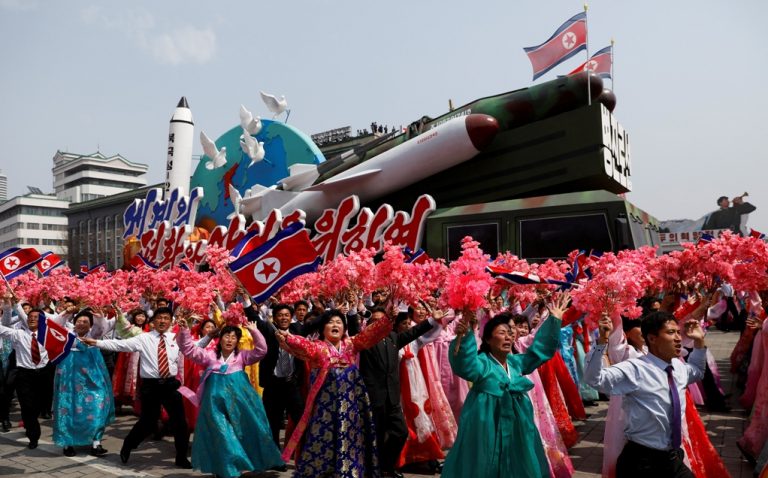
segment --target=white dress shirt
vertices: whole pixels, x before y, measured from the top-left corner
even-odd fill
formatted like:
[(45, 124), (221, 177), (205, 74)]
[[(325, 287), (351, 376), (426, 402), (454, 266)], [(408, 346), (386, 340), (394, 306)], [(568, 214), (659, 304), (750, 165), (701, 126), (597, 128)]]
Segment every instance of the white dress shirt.
[[(150, 332), (143, 333), (131, 338), (123, 340), (98, 340), (96, 346), (103, 350), (123, 352), (140, 352), (140, 376), (143, 378), (160, 378), (158, 367), (158, 347), (160, 339), (160, 334), (154, 330)], [(179, 348), (174, 338), (176, 335), (170, 332), (165, 332), (164, 337), (169, 368), (170, 376), (175, 377), (179, 372), (178, 361), (180, 357)]]
[[(666, 369), (670, 364), (651, 354), (637, 358), (633, 358), (604, 369), (602, 357), (606, 344), (596, 344), (586, 357), (584, 376), (586, 383), (599, 390), (614, 395), (624, 395), (622, 403), (626, 418), (625, 434), (628, 440), (658, 450), (671, 450), (671, 432), (672, 403)], [(681, 416), (684, 420), (686, 403), (685, 390), (687, 386), (703, 378), (706, 364), (706, 348), (692, 350), (687, 363), (679, 359), (672, 359), (673, 374), (680, 400)]]
[(37, 365), (33, 363), (31, 354), (32, 338), (32, 332), (25, 328), (12, 328), (0, 325), (0, 336), (11, 340), (13, 348), (16, 352), (16, 362), (18, 367), (28, 369), (40, 369), (46, 366), (49, 360), (47, 352), (43, 346), (39, 343), (40, 361)]

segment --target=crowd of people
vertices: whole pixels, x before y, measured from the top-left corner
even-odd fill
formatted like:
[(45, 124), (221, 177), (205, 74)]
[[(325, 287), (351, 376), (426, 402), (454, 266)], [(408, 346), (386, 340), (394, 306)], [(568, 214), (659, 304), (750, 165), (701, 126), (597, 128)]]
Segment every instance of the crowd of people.
[[(246, 471), (283, 470), (293, 461), (297, 477), (401, 476), (403, 470), (416, 469), (452, 477), (571, 477), (575, 472), (567, 450), (580, 439), (573, 422), (587, 419), (585, 403), (611, 398), (605, 430), (603, 476), (725, 477), (729, 474), (705, 430), (696, 406), (727, 411), (716, 363), (706, 347), (706, 328), (723, 324), (742, 334), (731, 358), (742, 404), (753, 412), (738, 445), (759, 471), (768, 462), (768, 397), (758, 392), (768, 387), (768, 331), (763, 290), (740, 290), (741, 271), (735, 286), (724, 281), (675, 289), (645, 289), (635, 300), (636, 312), (617, 313), (602, 296), (588, 299), (574, 287), (569, 292), (548, 284), (485, 288), (482, 307), (451, 307), (439, 291), (405, 301), (402, 287), (349, 288), (332, 298), (311, 294), (287, 304), (288, 293), (257, 304), (241, 286), (225, 301), (219, 294), (204, 313), (146, 293), (137, 308), (124, 312), (117, 302), (108, 306), (67, 298), (30, 303), (9, 287), (4, 296), (0, 334), (0, 419), (3, 431), (12, 429), (9, 412), (16, 396), (30, 450), (40, 441), (40, 419), (52, 419), (53, 441), (69, 457), (85, 448), (96, 457), (108, 453), (102, 443), (104, 431), (114, 420), (116, 408), (129, 408), (139, 417), (118, 450), (124, 464), (150, 435), (173, 435), (176, 467), (232, 478)], [(70, 354), (52, 361), (37, 339), (41, 321), (58, 324), (78, 336)], [(471, 280), (472, 270), (458, 274)], [(465, 282), (464, 293), (476, 284)], [(446, 284), (443, 295), (454, 294)], [(596, 262), (592, 273), (602, 272)]]

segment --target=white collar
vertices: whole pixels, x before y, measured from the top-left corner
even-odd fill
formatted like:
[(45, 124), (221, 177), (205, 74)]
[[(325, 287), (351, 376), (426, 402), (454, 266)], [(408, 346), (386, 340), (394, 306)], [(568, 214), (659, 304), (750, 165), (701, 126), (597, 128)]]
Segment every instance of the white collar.
[(490, 353), (487, 354), (498, 364), (504, 369), (508, 377), (511, 378), (511, 372), (510, 372), (508, 364), (506, 362), (502, 364), (497, 358)]

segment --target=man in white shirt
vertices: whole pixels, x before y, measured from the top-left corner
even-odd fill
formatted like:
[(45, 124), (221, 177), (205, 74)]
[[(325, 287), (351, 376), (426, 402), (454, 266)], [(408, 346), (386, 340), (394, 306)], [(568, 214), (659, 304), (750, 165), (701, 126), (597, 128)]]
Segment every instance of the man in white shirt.
[(174, 339), (175, 335), (169, 331), (172, 324), (172, 312), (170, 308), (163, 307), (156, 309), (152, 319), (154, 330), (125, 340), (95, 340), (88, 337), (82, 340), (89, 345), (94, 345), (103, 350), (130, 352), (140, 352), (140, 375), (142, 380), (140, 389), (141, 411), (139, 419), (124, 440), (120, 455), (122, 462), (127, 463), (132, 450), (138, 447), (142, 441), (153, 433), (160, 415), (161, 406), (165, 408), (169, 415), (171, 428), (174, 433), (174, 442), (176, 450), (175, 465), (180, 468), (190, 469), (191, 465), (187, 457), (189, 434), (183, 407), (182, 397), (178, 390), (181, 384), (176, 377), (178, 372), (179, 348)]
[(46, 315), (39, 309), (31, 309), (27, 315), (26, 327), (12, 328), (0, 324), (0, 336), (11, 341), (16, 357), (17, 372), (16, 379), (16, 392), (21, 409), (26, 435), (29, 440), (28, 448), (36, 449), (41, 432), (38, 418), (42, 410), (48, 384), (47, 376), (48, 372), (46, 366), (49, 362), (48, 355), (45, 349), (37, 339), (38, 321)]
[(685, 323), (686, 335), (695, 342), (687, 363), (680, 360), (682, 345), (681, 333), (676, 318), (668, 312), (654, 312), (643, 318), (641, 329), (649, 354), (638, 358), (633, 358), (604, 369), (602, 356), (606, 348), (613, 325), (608, 317), (600, 321), (600, 337), (597, 344), (590, 352), (586, 359), (584, 378), (587, 383), (605, 393), (623, 396), (623, 407), (626, 417), (625, 434), (628, 440), (616, 463), (616, 478), (639, 477), (675, 477), (694, 478), (693, 472), (684, 465), (681, 445), (682, 421), (685, 415), (685, 387), (703, 378), (706, 359), (706, 349), (703, 332), (697, 320), (690, 320)]

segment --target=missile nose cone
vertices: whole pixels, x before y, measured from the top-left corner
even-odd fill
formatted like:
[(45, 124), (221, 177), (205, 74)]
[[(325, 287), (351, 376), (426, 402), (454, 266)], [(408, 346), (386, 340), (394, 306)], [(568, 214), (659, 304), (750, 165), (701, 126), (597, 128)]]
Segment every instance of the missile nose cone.
[(177, 106), (178, 107), (189, 108), (186, 97), (181, 97), (181, 98)]
[(490, 144), (495, 137), (499, 130), (499, 123), (494, 117), (482, 114), (469, 114), (465, 121), (468, 134), (473, 145), (478, 150), (482, 150)]
[(613, 112), (616, 106), (616, 96), (613, 91), (605, 87), (602, 92), (599, 96), (597, 100), (604, 105), (609, 111)]

